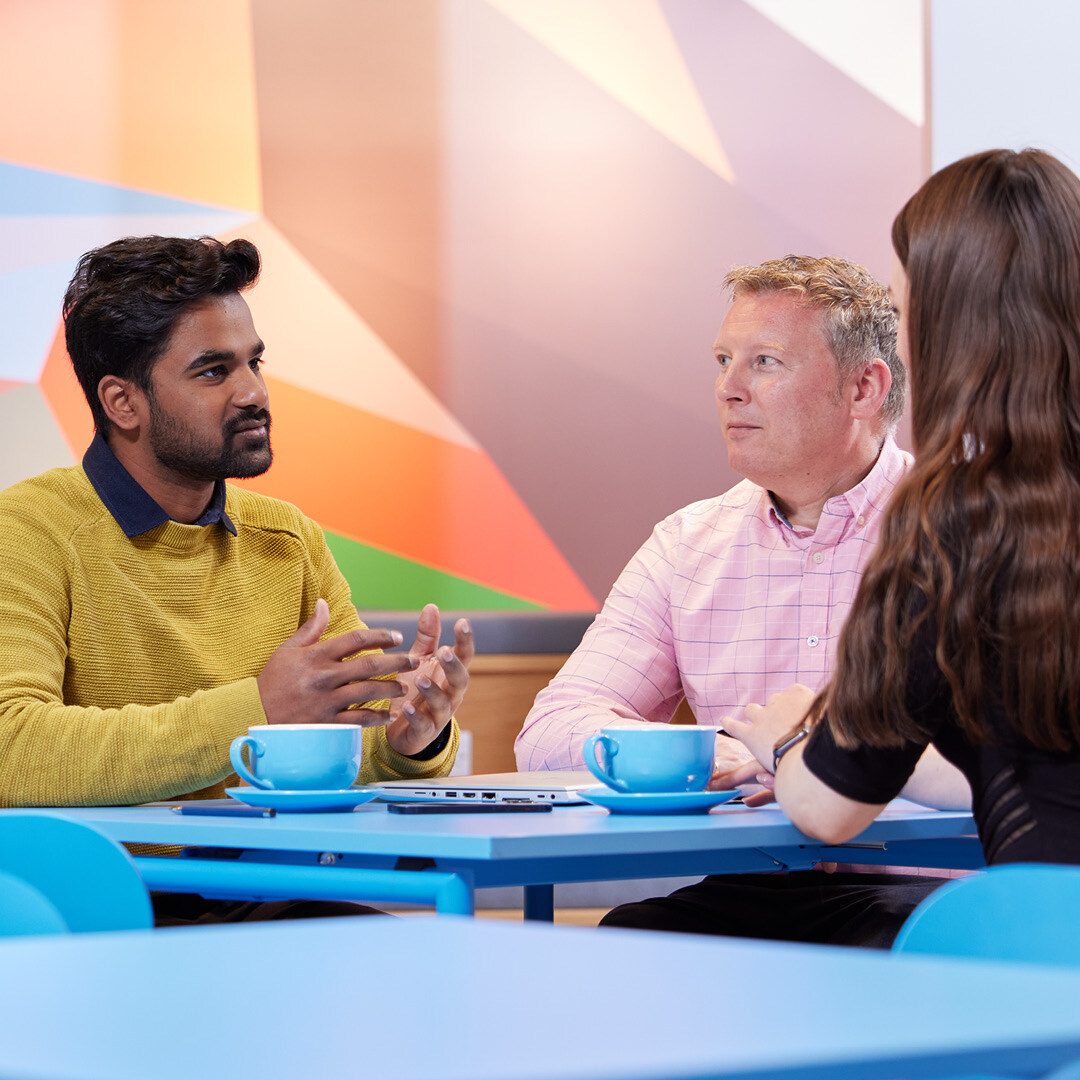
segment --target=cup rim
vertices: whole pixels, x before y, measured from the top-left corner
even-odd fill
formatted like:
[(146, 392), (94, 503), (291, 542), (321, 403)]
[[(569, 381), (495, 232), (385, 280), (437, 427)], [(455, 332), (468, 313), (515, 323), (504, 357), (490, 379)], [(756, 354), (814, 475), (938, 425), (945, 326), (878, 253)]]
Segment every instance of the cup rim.
[(672, 724), (660, 722), (650, 722), (645, 726), (623, 727), (605, 727), (601, 729), (601, 734), (616, 736), (627, 733), (658, 734), (670, 732), (699, 734), (706, 732), (714, 735), (721, 729), (711, 725)]
[(281, 730), (291, 731), (300, 730), (342, 730), (353, 731), (362, 729), (362, 724), (265, 724), (248, 727), (248, 734), (260, 734), (268, 731)]

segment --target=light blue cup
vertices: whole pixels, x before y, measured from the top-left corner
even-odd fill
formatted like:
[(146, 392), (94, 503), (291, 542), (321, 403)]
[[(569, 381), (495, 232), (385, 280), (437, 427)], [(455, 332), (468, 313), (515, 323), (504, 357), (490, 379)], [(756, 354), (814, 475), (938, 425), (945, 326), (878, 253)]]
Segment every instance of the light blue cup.
[(657, 723), (635, 728), (605, 728), (600, 733), (589, 736), (584, 745), (584, 762), (592, 774), (615, 791), (628, 794), (701, 791), (707, 787), (713, 768), (716, 731), (712, 728)]
[[(230, 760), (238, 776), (254, 787), (276, 790), (339, 790), (351, 787), (358, 776), (362, 759), (362, 727), (350, 724), (268, 725), (249, 728), (248, 735), (235, 738), (230, 747)], [(245, 745), (248, 749), (250, 768), (243, 755)]]

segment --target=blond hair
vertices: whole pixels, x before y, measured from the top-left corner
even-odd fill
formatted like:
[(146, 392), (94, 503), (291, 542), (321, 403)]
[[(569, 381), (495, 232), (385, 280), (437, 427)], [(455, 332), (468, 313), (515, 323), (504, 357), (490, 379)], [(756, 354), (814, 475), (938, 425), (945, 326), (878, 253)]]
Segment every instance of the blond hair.
[(757, 265), (735, 267), (725, 276), (724, 285), (732, 289), (734, 299), (746, 294), (792, 292), (803, 298), (805, 302), (822, 310), (826, 339), (836, 359), (841, 382), (877, 357), (886, 362), (892, 376), (892, 384), (878, 414), (886, 432), (894, 429), (904, 410), (907, 394), (907, 372), (896, 351), (896, 317), (886, 289), (860, 265), (838, 257), (788, 256)]

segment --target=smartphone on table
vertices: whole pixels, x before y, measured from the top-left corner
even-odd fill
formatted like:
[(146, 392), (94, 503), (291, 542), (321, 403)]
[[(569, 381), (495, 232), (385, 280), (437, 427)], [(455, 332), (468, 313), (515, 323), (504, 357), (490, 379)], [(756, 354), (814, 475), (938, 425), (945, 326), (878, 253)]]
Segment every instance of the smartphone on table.
[(233, 799), (223, 800), (193, 800), (171, 805), (172, 811), (184, 815), (273, 818), (277, 814), (274, 808), (250, 806)]

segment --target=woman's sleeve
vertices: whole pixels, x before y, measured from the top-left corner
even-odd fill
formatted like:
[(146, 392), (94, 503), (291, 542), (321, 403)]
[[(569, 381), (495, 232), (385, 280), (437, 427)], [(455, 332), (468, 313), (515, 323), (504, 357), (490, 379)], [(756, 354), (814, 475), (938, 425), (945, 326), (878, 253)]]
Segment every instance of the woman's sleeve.
[(806, 744), (803, 755), (803, 762), (813, 775), (839, 794), (862, 803), (883, 804), (898, 796), (913, 771), (927, 743), (908, 742), (899, 748), (883, 748), (863, 747), (853, 750), (844, 749), (836, 744), (827, 723), (817, 724)]

